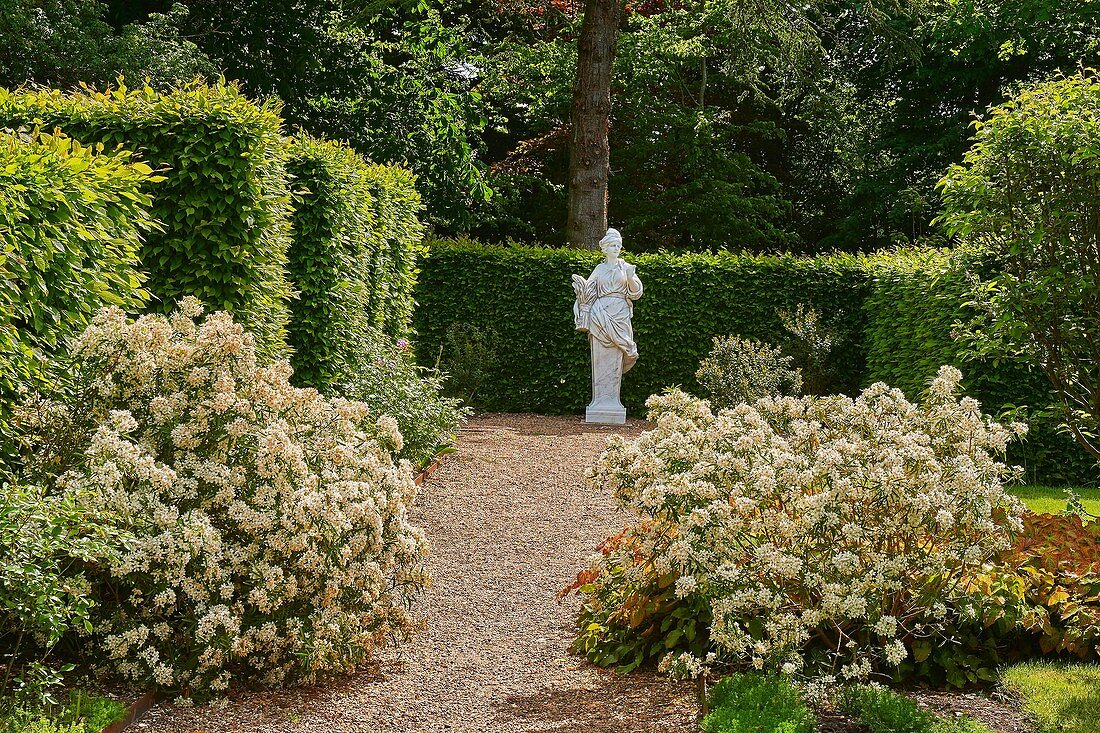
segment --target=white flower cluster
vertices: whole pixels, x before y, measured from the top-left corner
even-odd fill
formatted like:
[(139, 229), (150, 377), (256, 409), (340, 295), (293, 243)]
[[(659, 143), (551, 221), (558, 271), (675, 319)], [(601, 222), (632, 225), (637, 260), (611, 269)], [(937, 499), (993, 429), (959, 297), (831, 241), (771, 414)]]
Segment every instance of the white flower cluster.
[(422, 564), (428, 548), (421, 531), (409, 523), (406, 510), (416, 496), (410, 465), (392, 460), (402, 440), (391, 417), (372, 424), (362, 403), (324, 399), (316, 390), (291, 387), (289, 365), (257, 366), (253, 338), (226, 313), (216, 312), (200, 321), (202, 305), (188, 297), (170, 317), (149, 314), (132, 322), (117, 308), (101, 312), (80, 338), (75, 354), (89, 382), (85, 404), (73, 405), (69, 412), (85, 416), (84, 449), (73, 466), (57, 479), (60, 489), (90, 492), (104, 516), (115, 516), (135, 537), (109, 572), (94, 635), (105, 651), (107, 667), (137, 683), (222, 691), (237, 677), (267, 685), (314, 680), (319, 674), (353, 668), (390, 635), (412, 627), (406, 610), (412, 597), (428, 580)]
[(1003, 482), (1015, 473), (997, 459), (1024, 425), (1002, 426), (983, 414), (976, 400), (957, 397), (961, 375), (956, 368), (942, 367), (923, 404), (909, 403), (901, 392), (878, 383), (856, 397), (769, 398), (713, 413), (708, 403), (676, 390), (649, 399), (650, 417), (658, 426), (633, 441), (614, 437), (588, 475), (595, 486), (612, 489), (623, 508), (638, 518), (629, 531), (633, 541), (595, 563), (602, 583), (643, 586), (652, 573), (675, 575), (677, 597), (695, 595), (709, 601), (713, 614), (711, 641), (719, 659), (755, 667), (861, 679), (904, 662), (913, 639), (934, 637), (948, 628), (950, 602), (969, 574), (1009, 543), (1009, 530), (1020, 528), (1021, 505), (1004, 491)]

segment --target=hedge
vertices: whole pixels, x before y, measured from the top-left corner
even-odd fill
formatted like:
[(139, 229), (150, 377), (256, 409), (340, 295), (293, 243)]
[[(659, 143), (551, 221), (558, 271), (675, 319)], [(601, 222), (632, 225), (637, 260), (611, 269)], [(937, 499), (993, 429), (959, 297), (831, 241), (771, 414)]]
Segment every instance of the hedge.
[(152, 201), (144, 190), (154, 178), (148, 165), (132, 163), (128, 152), (106, 153), (64, 137), (45, 134), (0, 132), (0, 445), (0, 462), (9, 456), (7, 420), (21, 394), (37, 390), (51, 395), (65, 386), (63, 367), (53, 359), (68, 339), (80, 333), (97, 310), (108, 305), (140, 310), (147, 301), (143, 275), (137, 267), (142, 235), (154, 227), (148, 211)]
[[(1044, 376), (1012, 363), (968, 361), (951, 337), (953, 323), (966, 316), (963, 273), (950, 269), (944, 253), (900, 251), (869, 256), (829, 255), (812, 258), (731, 253), (625, 255), (637, 267), (646, 291), (635, 307), (634, 327), (641, 359), (623, 381), (623, 403), (638, 416), (647, 397), (675, 384), (696, 391), (694, 374), (715, 335), (736, 334), (776, 343), (786, 336), (775, 311), (804, 303), (820, 311), (842, 341), (830, 357), (829, 370), (838, 376), (839, 390), (850, 393), (878, 380), (897, 386), (914, 398), (925, 389), (940, 365), (951, 362), (963, 370), (968, 390), (994, 415), (1012, 406), (1029, 406), (1030, 437), (1010, 451), (1010, 459), (1025, 466), (1029, 482), (1088, 485), (1100, 482), (1097, 465), (1046, 417), (1033, 411), (1051, 402)], [(494, 329), (499, 359), (478, 393), (480, 408), (493, 411), (524, 411), (567, 414), (580, 412), (590, 399), (588, 341), (573, 329), (571, 273), (587, 275), (599, 260), (599, 253), (562, 249), (487, 246), (468, 240), (433, 241), (420, 263), (415, 322), (421, 363), (434, 364), (452, 322)]]
[(418, 276), (418, 256), (422, 248), (425, 229), (417, 217), (423, 208), (421, 198), (416, 189), (416, 177), (408, 170), (399, 166), (371, 165), (366, 169), (366, 176), (372, 195), (373, 224), (371, 235), (376, 242), (374, 249), (375, 259), (371, 269), (372, 277), (369, 307), (373, 326), (392, 336), (397, 337), (409, 334), (416, 302), (414, 292)]
[(292, 318), (287, 330), (296, 381), (325, 391), (333, 382), (348, 378), (367, 353), (373, 329), (394, 337), (408, 334), (412, 312), (417, 250), (423, 235), (416, 215), (421, 205), (410, 175), (402, 169), (371, 164), (343, 144), (306, 137), (291, 140), (288, 170), (297, 184), (293, 220), (294, 238), (288, 257), (288, 273), (300, 296), (291, 304)]
[(1058, 429), (1058, 422), (1041, 411), (1055, 399), (1045, 375), (1013, 361), (975, 360), (964, 355), (962, 345), (951, 337), (955, 323), (969, 321), (975, 313), (967, 307), (966, 272), (982, 264), (962, 261), (939, 250), (903, 250), (869, 259), (869, 272), (874, 282), (864, 306), (866, 314), (867, 373), (863, 382), (882, 381), (902, 389), (908, 396), (921, 394), (941, 364), (954, 364), (963, 371), (965, 391), (979, 400), (987, 411), (998, 413), (1014, 407), (1028, 407), (1021, 415), (1030, 428), (1026, 439), (1009, 447), (1009, 460), (1025, 468), (1027, 482), (1057, 485), (1100, 485), (1100, 467), (1071, 437)]
[[(568, 413), (580, 412), (590, 400), (588, 340), (573, 328), (571, 273), (587, 276), (600, 259), (600, 254), (570, 249), (484, 246), (468, 240), (432, 242), (420, 265), (415, 322), (420, 359), (433, 364), (452, 322), (462, 322), (495, 330), (499, 360), (478, 398), (487, 410)], [(637, 415), (647, 397), (673, 384), (696, 390), (695, 371), (711, 347), (713, 335), (733, 333), (774, 341), (783, 331), (775, 310), (806, 303), (831, 316), (839, 332), (862, 334), (865, 315), (861, 306), (870, 283), (858, 257), (845, 255), (812, 259), (787, 255), (765, 256), (723, 252), (676, 255), (664, 253), (627, 256), (637, 266), (646, 291), (635, 307), (634, 327), (641, 359), (623, 381), (622, 401)], [(854, 390), (865, 367), (860, 340), (848, 338), (832, 355), (834, 371), (845, 376), (844, 388)]]
[(0, 126), (39, 126), (45, 129), (57, 128), (86, 144), (96, 143), (133, 150), (163, 176), (143, 187), (143, 193), (154, 195), (152, 215), (163, 224), (163, 230), (149, 234), (142, 248), (141, 259), (157, 309), (168, 311), (182, 295), (196, 295), (213, 308), (230, 310), (256, 334), (261, 354), (268, 358), (284, 354), (291, 290), (285, 276), (286, 252), (290, 239), (290, 197), (284, 165), (285, 148), (277, 105), (249, 101), (234, 84), (193, 84), (161, 95), (148, 87), (131, 91), (122, 86), (102, 93), (85, 88), (67, 94), (56, 90), (0, 90)]

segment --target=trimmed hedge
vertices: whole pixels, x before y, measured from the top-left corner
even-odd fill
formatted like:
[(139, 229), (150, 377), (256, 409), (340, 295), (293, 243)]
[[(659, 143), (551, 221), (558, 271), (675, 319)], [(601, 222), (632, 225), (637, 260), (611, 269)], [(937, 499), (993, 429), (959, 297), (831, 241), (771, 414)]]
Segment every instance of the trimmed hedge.
[(941, 364), (954, 364), (963, 370), (965, 391), (980, 401), (986, 410), (995, 413), (1014, 407), (1031, 408), (1019, 415), (1030, 426), (1026, 439), (1010, 444), (1009, 461), (1024, 467), (1028, 483), (1063, 485), (1097, 485), (1100, 481), (1100, 467), (1070, 436), (1058, 430), (1058, 421), (1041, 411), (1055, 399), (1045, 375), (1013, 361), (974, 360), (963, 356), (963, 345), (951, 338), (954, 323), (969, 321), (975, 314), (968, 306), (966, 270), (982, 267), (981, 263), (965, 263), (941, 250), (904, 250), (868, 260), (874, 283), (865, 302), (867, 363), (866, 383), (881, 381), (902, 389), (909, 396), (921, 395)]
[(371, 270), (372, 275), (369, 308), (372, 326), (391, 336), (398, 337), (409, 334), (416, 303), (414, 293), (418, 276), (418, 255), (422, 250), (425, 228), (417, 217), (424, 207), (417, 191), (415, 174), (400, 166), (369, 165), (365, 172), (372, 196), (373, 224), (371, 236), (377, 243), (374, 249), (375, 257)]
[(149, 166), (132, 162), (128, 152), (106, 154), (63, 136), (0, 132), (0, 445), (0, 462), (12, 449), (6, 446), (10, 409), (22, 393), (37, 390), (51, 395), (65, 386), (63, 367), (53, 359), (69, 338), (79, 334), (99, 308), (113, 304), (130, 310), (143, 308), (149, 294), (143, 289), (144, 276), (137, 267), (142, 235), (154, 227), (148, 211), (152, 201), (143, 190), (153, 179)]
[(256, 335), (261, 354), (268, 358), (285, 354), (285, 329), (289, 316), (288, 301), (292, 293), (285, 276), (286, 251), (290, 241), (290, 197), (284, 165), (285, 147), (277, 105), (249, 101), (234, 84), (192, 85), (162, 95), (149, 88), (130, 90), (122, 87), (104, 92), (83, 89), (70, 93), (44, 89), (9, 91), (0, 89), (0, 126), (39, 126), (45, 129), (57, 128), (86, 144), (96, 143), (133, 150), (147, 163), (164, 174), (162, 179), (143, 188), (144, 193), (154, 195), (152, 215), (163, 224), (163, 231), (149, 234), (140, 255), (158, 309), (167, 311), (184, 295), (196, 295), (212, 308), (229, 310)]
[(395, 337), (408, 333), (413, 306), (412, 293), (416, 270), (416, 251), (423, 236), (416, 214), (421, 205), (410, 175), (400, 169), (370, 164), (345, 145), (302, 136), (290, 142), (288, 169), (300, 188), (294, 202), (294, 238), (288, 257), (289, 276), (301, 295), (291, 304), (292, 318), (287, 330), (296, 382), (325, 390), (334, 382), (350, 378), (367, 354), (376, 329)]
[[(962, 368), (969, 392), (982, 401), (985, 410), (996, 414), (1011, 406), (1044, 407), (1051, 400), (1044, 376), (1009, 362), (967, 361), (951, 335), (953, 323), (966, 317), (964, 273), (950, 268), (945, 253), (902, 251), (868, 256), (834, 255), (816, 257), (762, 256), (726, 252), (676, 255), (665, 253), (627, 256), (637, 267), (646, 290), (635, 310), (634, 327), (642, 358), (623, 381), (622, 398), (628, 409), (639, 415), (646, 397), (674, 384), (698, 392), (694, 373), (712, 346), (712, 336), (734, 334), (776, 343), (786, 336), (775, 310), (804, 303), (818, 310), (841, 339), (826, 368), (839, 376), (840, 390), (850, 393), (877, 380), (899, 387), (916, 399), (944, 363)], [(499, 358), (477, 396), (481, 408), (496, 411), (579, 413), (590, 400), (588, 341), (573, 329), (571, 273), (587, 275), (599, 260), (599, 253), (562, 249), (486, 246), (469, 240), (433, 241), (421, 262), (415, 321), (421, 363), (434, 364), (451, 323), (462, 322), (496, 330)], [(1009, 459), (1024, 466), (1030, 482), (1069, 485), (1100, 484), (1100, 469), (1069, 437), (1058, 432), (1050, 419), (1033, 411), (1026, 418), (1032, 430), (1025, 442), (1012, 446)]]
[[(420, 264), (415, 322), (422, 363), (433, 363), (451, 323), (464, 322), (496, 330), (500, 356), (478, 398), (487, 410), (573, 413), (582, 410), (590, 399), (589, 352), (586, 338), (573, 328), (571, 273), (588, 276), (601, 254), (570, 249), (486, 246), (467, 240), (433, 242)], [(646, 292), (635, 305), (634, 327), (642, 358), (623, 380), (622, 399), (630, 411), (641, 412), (645, 398), (674, 384), (696, 391), (695, 371), (711, 348), (713, 335), (734, 333), (770, 341), (783, 331), (775, 310), (807, 303), (833, 318), (840, 333), (862, 334), (865, 315), (861, 306), (870, 283), (858, 257), (843, 255), (813, 259), (790, 256), (762, 256), (723, 252), (676, 255), (664, 253), (627, 256), (637, 266)], [(846, 376), (845, 389), (857, 388), (865, 359), (859, 339), (846, 339), (831, 356), (836, 372)]]

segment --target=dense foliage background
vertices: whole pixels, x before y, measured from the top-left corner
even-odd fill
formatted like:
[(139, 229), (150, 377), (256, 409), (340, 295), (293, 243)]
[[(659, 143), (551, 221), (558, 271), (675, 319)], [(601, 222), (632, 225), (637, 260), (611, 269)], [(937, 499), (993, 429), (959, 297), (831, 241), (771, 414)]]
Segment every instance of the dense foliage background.
[[(611, 221), (622, 224), (630, 249), (713, 249), (724, 246), (761, 251), (867, 250), (941, 233), (929, 223), (936, 213), (935, 183), (948, 165), (963, 158), (972, 116), (1011, 97), (1021, 84), (1100, 63), (1100, 3), (1047, 0), (936, 0), (868, 3), (840, 0), (811, 3), (795, 19), (764, 2), (650, 0), (632, 5), (624, 19), (613, 83)], [(346, 142), (376, 162), (402, 162), (416, 172), (429, 223), (442, 233), (470, 232), (482, 239), (563, 242), (569, 104), (576, 66), (580, 3), (569, 0), (327, 0), (231, 1), (195, 0), (0, 0), (0, 87), (32, 82), (67, 88), (79, 81), (102, 85), (122, 74), (160, 87), (201, 74), (237, 79), (250, 97), (278, 96), (289, 126)]]

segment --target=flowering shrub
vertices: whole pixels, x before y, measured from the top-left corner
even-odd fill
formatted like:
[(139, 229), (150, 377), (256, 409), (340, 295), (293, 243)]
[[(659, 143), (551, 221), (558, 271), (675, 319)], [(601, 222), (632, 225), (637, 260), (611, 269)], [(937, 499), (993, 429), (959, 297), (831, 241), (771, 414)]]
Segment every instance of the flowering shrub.
[(389, 415), (397, 421), (404, 442), (398, 456), (409, 460), (417, 469), (427, 465), (439, 454), (451, 450), (461, 423), (468, 412), (456, 399), (443, 396), (443, 377), (438, 370), (420, 367), (415, 362), (413, 348), (407, 339), (394, 339), (372, 329), (360, 336), (354, 351), (357, 357), (355, 368), (333, 386), (336, 394), (368, 404), (371, 415)]
[(800, 370), (791, 366), (792, 358), (783, 355), (781, 349), (773, 345), (737, 336), (715, 336), (710, 354), (702, 361), (696, 374), (696, 379), (717, 407), (731, 407), (742, 402), (752, 402), (766, 396), (780, 394), (798, 394), (802, 386), (802, 375)]
[[(651, 582), (653, 575), (670, 579), (676, 596), (689, 604), (705, 600), (712, 613), (708, 659), (785, 671), (859, 678), (897, 668), (917, 641), (942, 638), (968, 606), (953, 604), (965, 579), (1009, 545), (1009, 531), (1020, 527), (1021, 504), (1003, 491), (1002, 482), (1014, 472), (996, 459), (1023, 425), (1003, 426), (982, 414), (976, 400), (957, 397), (960, 372), (944, 366), (921, 405), (909, 403), (900, 392), (878, 383), (856, 397), (767, 398), (713, 414), (708, 403), (676, 390), (649, 400), (650, 417), (658, 426), (632, 441), (614, 437), (589, 474), (593, 485), (612, 490), (623, 508), (637, 517), (624, 548), (596, 559), (584, 593), (588, 611), (609, 619), (621, 609), (590, 605), (614, 596), (608, 586), (619, 586), (623, 597)], [(705, 659), (669, 655), (664, 664), (692, 674), (701, 672)]]
[(70, 404), (39, 403), (28, 408), (27, 418), (39, 434), (32, 468), (61, 492), (88, 492), (94, 505), (135, 535), (109, 569), (96, 577), (100, 598), (92, 635), (105, 666), (133, 683), (222, 691), (237, 677), (269, 685), (314, 680), (321, 673), (350, 669), (388, 636), (409, 629), (408, 601), (427, 580), (421, 561), (427, 546), (420, 530), (408, 522), (406, 512), (415, 492), (409, 464), (391, 459), (402, 440), (392, 417), (367, 422), (363, 403), (324, 399), (315, 390), (293, 388), (285, 361), (258, 368), (254, 339), (225, 312), (213, 313), (200, 322), (201, 304), (186, 297), (172, 316), (149, 315), (130, 322), (118, 308), (100, 312), (75, 345), (74, 360), (87, 389)]

